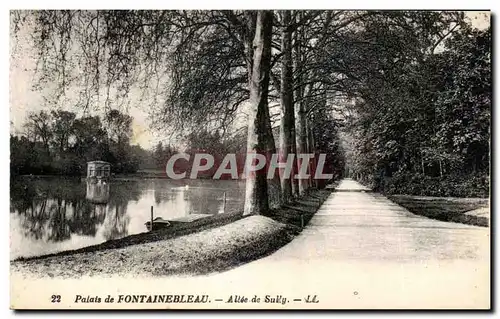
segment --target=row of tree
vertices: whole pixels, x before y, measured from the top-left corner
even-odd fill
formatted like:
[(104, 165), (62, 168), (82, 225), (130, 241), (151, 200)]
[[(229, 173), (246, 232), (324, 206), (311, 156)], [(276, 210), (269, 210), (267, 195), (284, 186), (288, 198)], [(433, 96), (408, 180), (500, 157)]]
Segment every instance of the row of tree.
[[(488, 196), (489, 191), (491, 98), (491, 29), (479, 30), (463, 25), (446, 38), (440, 50), (425, 50), (426, 46), (414, 47), (415, 52), (405, 57), (413, 59), (408, 63), (393, 63), (376, 67), (383, 76), (370, 76), (356, 89), (364, 94), (353, 105), (353, 116), (350, 121), (351, 141), (350, 167), (352, 176), (384, 192), (442, 196)], [(382, 41), (375, 36), (374, 41)], [(365, 35), (369, 41), (370, 35)]]
[[(100, 96), (103, 85), (117, 92), (117, 99), (127, 95), (131, 87), (139, 87), (150, 102), (154, 120), (159, 127), (167, 127), (184, 137), (203, 128), (209, 131), (217, 131), (221, 137), (230, 133), (239, 115), (246, 114), (246, 153), (256, 152), (268, 155), (277, 152), (283, 161), (291, 154), (326, 152), (333, 154), (330, 165), (341, 165), (345, 162), (339, 140), (339, 129), (346, 124), (356, 123), (355, 151), (357, 160), (371, 159), (376, 155), (371, 149), (397, 149), (392, 155), (406, 159), (392, 141), (380, 138), (391, 127), (397, 127), (395, 135), (412, 136), (417, 117), (422, 117), (419, 123), (426, 123), (426, 115), (415, 111), (410, 95), (421, 105), (433, 108), (435, 100), (422, 98), (437, 89), (432, 86), (420, 86), (420, 80), (412, 71), (421, 74), (422, 66), (435, 67), (431, 59), (449, 37), (459, 31), (468, 29), (463, 12), (409, 11), (320, 11), (312, 10), (253, 11), (37, 11), (27, 13), (13, 12), (15, 27), (28, 19), (35, 28), (34, 39), (43, 76), (39, 81), (51, 80), (59, 84), (60, 92), (70, 85), (78, 85), (86, 90), (82, 106), (86, 107), (93, 96)], [(311, 179), (296, 179), (266, 180), (266, 167), (246, 181), (245, 214), (266, 214), (270, 208), (304, 194), (317, 183)], [(375, 176), (374, 167), (379, 167), (381, 162), (375, 158), (375, 166), (365, 162), (353, 167), (354, 175)], [(72, 77), (67, 67), (71, 63), (84, 71), (83, 77)], [(452, 81), (442, 86), (453, 92), (457, 84)], [(364, 138), (369, 133), (374, 137), (366, 144)], [(402, 87), (411, 94), (399, 94)], [(272, 111), (276, 101), (280, 112)], [(346, 105), (346, 100), (354, 105), (350, 110)], [(448, 101), (449, 109), (454, 107), (454, 101)], [(279, 123), (279, 133), (272, 127)], [(313, 171), (314, 159), (310, 164)]]
[(27, 174), (86, 175), (86, 162), (96, 160), (111, 162), (114, 173), (128, 173), (137, 171), (139, 167), (141, 150), (139, 146), (130, 146), (132, 117), (113, 109), (105, 114), (104, 121), (98, 116), (91, 116), (77, 117), (75, 113), (61, 110), (48, 112), (44, 111), (30, 113), (21, 136), (11, 135), (10, 141), (11, 145), (11, 175)]

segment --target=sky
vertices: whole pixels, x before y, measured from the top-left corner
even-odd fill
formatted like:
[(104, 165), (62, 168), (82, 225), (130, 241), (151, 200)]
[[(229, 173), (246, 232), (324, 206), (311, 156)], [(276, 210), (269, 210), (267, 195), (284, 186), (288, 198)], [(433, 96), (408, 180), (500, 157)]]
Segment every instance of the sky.
[[(44, 110), (54, 110), (53, 106), (44, 105), (44, 95), (51, 91), (49, 87), (41, 91), (33, 88), (35, 75), (36, 61), (32, 54), (33, 50), (29, 35), (30, 29), (24, 28), (18, 35), (17, 39), (10, 35), (10, 43), (9, 102), (10, 106), (10, 133), (19, 134), (23, 132), (23, 126), (29, 113)], [(163, 138), (156, 132), (150, 128), (147, 109), (141, 107), (138, 101), (139, 94), (130, 93), (131, 105), (127, 110), (129, 115), (133, 117), (132, 129), (133, 133), (131, 144), (137, 144), (144, 148), (152, 148), (160, 141), (166, 142), (167, 138)], [(84, 112), (73, 107), (74, 103), (66, 103), (62, 102), (59, 106), (60, 109), (71, 111), (76, 113), (80, 117)], [(70, 92), (68, 99), (76, 98), (76, 93)], [(92, 115), (103, 115), (98, 112), (91, 111)]]
[[(48, 110), (52, 108), (44, 105), (44, 91), (33, 90), (33, 86), (34, 71), (36, 64), (35, 60), (30, 53), (34, 51), (29, 42), (29, 30), (21, 30), (19, 41), (15, 40), (11, 35), (10, 41), (11, 57), (10, 61), (9, 84), (10, 120), (11, 124), (10, 131), (15, 134), (22, 133), (24, 123), (29, 112), (36, 112), (44, 109)], [(150, 149), (160, 141), (164, 141), (168, 140), (150, 128), (147, 109), (140, 107), (137, 102), (132, 104), (128, 111), (133, 118), (132, 130), (133, 128), (132, 144), (137, 144), (144, 148)], [(473, 26), (482, 29), (488, 27), (490, 23), (489, 12), (475, 11), (477, 12), (467, 12), (466, 14)], [(69, 105), (61, 105), (61, 109), (76, 111)], [(46, 87), (45, 92), (51, 89)], [(135, 99), (132, 95), (131, 99)]]

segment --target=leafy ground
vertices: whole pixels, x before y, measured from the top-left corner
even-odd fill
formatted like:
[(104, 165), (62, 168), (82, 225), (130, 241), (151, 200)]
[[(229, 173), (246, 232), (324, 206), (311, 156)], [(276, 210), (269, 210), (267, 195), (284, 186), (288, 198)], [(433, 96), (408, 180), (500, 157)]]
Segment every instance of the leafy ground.
[(415, 214), (443, 221), (460, 223), (487, 227), (489, 224), (489, 214), (485, 214), (484, 208), (488, 209), (489, 205), (489, 199), (485, 198), (464, 198), (442, 197), (413, 196), (407, 195), (389, 195), (388, 198), (394, 202), (404, 207)]
[(117, 240), (77, 250), (63, 252), (56, 254), (26, 259), (21, 259), (11, 262), (11, 271), (26, 275), (33, 275), (37, 277), (51, 277), (58, 276), (75, 278), (81, 276), (129, 274), (143, 274), (159, 276), (177, 274), (202, 274), (225, 270), (250, 261), (269, 255), (293, 239), (330, 194), (329, 190), (312, 192), (290, 206), (292, 208), (283, 208), (272, 212), (271, 217), (259, 216), (242, 217), (241, 213), (229, 215), (209, 222), (205, 219), (199, 221), (207, 224), (195, 226), (195, 222), (183, 229), (156, 231), (127, 237)]

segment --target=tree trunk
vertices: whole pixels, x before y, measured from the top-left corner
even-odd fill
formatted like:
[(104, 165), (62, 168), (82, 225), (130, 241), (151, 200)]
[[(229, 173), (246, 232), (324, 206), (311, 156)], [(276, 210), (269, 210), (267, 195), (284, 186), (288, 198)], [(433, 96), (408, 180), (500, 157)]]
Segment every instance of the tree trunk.
[(315, 145), (313, 133), (313, 129), (311, 123), (312, 122), (309, 118), (307, 121), (308, 124), (307, 145), (308, 152), (311, 154), (314, 154), (315, 156), (309, 163), (309, 167), (310, 177), (309, 179), (310, 187), (315, 187), (317, 188), (318, 186), (314, 177), (316, 170), (316, 153)]
[[(295, 117), (295, 127), (296, 149), (297, 156), (306, 152), (305, 146), (306, 144), (306, 135), (305, 114), (303, 96), (304, 96), (303, 87), (300, 83), (302, 83), (302, 55), (301, 44), (300, 29), (296, 32), (295, 47), (295, 51), (294, 49), (295, 56), (293, 60), (295, 67), (294, 71), (296, 75), (294, 83), (299, 84), (295, 92), (295, 101), (294, 105)], [(299, 195), (304, 195), (307, 188), (307, 180), (299, 177), (298, 182), (298, 187)], [(297, 167), (296, 171), (300, 172), (301, 160), (297, 160)], [(299, 20), (301, 17), (300, 12), (298, 12), (297, 17)]]
[[(252, 85), (253, 63), (254, 53), (254, 42), (257, 18), (257, 11), (247, 10), (245, 13), (247, 28), (247, 32), (242, 35), (245, 48), (245, 54), (248, 73), (248, 83), (249, 89)], [(270, 207), (275, 208), (279, 207), (282, 203), (281, 188), (279, 175), (275, 175), (273, 179), (268, 181), (268, 200)], [(266, 126), (266, 132), (265, 130), (267, 144), (263, 152), (267, 159), (268, 163), (271, 157), (276, 151), (276, 146), (274, 140), (270, 118), (268, 105), (267, 104), (265, 113), (266, 119), (265, 118)]]
[[(288, 155), (292, 153), (292, 144), (293, 140), (292, 136), (294, 123), (295, 119), (294, 115), (293, 100), (293, 90), (292, 83), (293, 79), (292, 58), (292, 43), (291, 32), (287, 30), (291, 19), (291, 14), (289, 10), (282, 10), (283, 19), (282, 24), (281, 52), (283, 53), (281, 64), (281, 87), (280, 91), (281, 113), (279, 145), (279, 163), (286, 162)], [(283, 176), (284, 169), (280, 169), (281, 176), (281, 189), (283, 202), (287, 203), (290, 202), (293, 196), (292, 191), (292, 184), (290, 176)]]
[[(269, 206), (272, 208), (278, 208), (283, 204), (282, 195), (282, 191), (279, 174), (275, 174), (273, 179), (268, 180), (268, 190)], [(272, 127), (270, 119), (269, 108), (267, 103), (265, 108), (266, 135), (266, 146), (265, 150), (266, 162), (266, 167), (268, 170), (269, 165), (272, 155), (276, 153), (276, 146), (272, 130)]]
[(253, 42), (255, 37), (256, 23), (256, 12), (249, 10), (245, 12), (246, 24), (247, 28), (245, 30), (248, 32), (243, 32), (242, 36), (242, 40), (244, 44), (245, 50), (245, 56), (247, 68), (248, 83), (249, 89), (252, 84), (253, 61), (254, 51), (253, 46)]
[[(301, 154), (307, 154), (307, 127), (304, 109), (303, 103), (300, 102), (295, 105), (296, 129), (296, 136), (297, 156)], [(299, 191), (299, 195), (303, 195), (307, 189), (309, 185), (309, 178), (298, 178)], [(300, 170), (300, 166), (304, 165), (301, 163), (307, 159), (302, 160), (298, 160), (298, 170)]]
[[(263, 154), (269, 142), (267, 133), (269, 116), (268, 111), (268, 92), (271, 51), (272, 25), (273, 14), (269, 11), (258, 11), (257, 16), (255, 34), (253, 45), (253, 58), (250, 88), (250, 104), (248, 118), (247, 154), (252, 152)], [(244, 215), (257, 214), (265, 214), (269, 211), (268, 193), (268, 189), (266, 177), (266, 171), (265, 167), (251, 174), (247, 174), (246, 179), (246, 189), (244, 211)]]
[(295, 118), (295, 115), (294, 117), (294, 121), (292, 122), (291, 129), (291, 152), (296, 155), (295, 156), (293, 162), (293, 164), (291, 173), (291, 177), (292, 195), (296, 198), (299, 194), (299, 189), (298, 180), (294, 178), (294, 177), (297, 172), (298, 163), (296, 153), (297, 155), (296, 140)]
[[(302, 148), (305, 154), (311, 154), (309, 146), (310, 142), (309, 140), (310, 126), (308, 118), (308, 111), (309, 107), (308, 106), (309, 96), (311, 92), (313, 84), (311, 83), (306, 86), (302, 92), (303, 101), (300, 105), (302, 110), (304, 126), (303, 129)], [(312, 186), (312, 182), (311, 177), (312, 179), (310, 168), (311, 170), (311, 163), (312, 159), (309, 159), (307, 163), (307, 167), (310, 177), (305, 179), (305, 188), (306, 190)], [(303, 79), (307, 82), (307, 72)]]

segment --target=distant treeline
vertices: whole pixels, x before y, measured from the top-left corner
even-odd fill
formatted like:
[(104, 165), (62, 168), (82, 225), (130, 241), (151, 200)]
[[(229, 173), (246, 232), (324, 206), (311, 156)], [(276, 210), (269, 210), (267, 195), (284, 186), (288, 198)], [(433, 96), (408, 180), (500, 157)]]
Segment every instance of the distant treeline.
[[(243, 172), (247, 154), (246, 147), (246, 127), (244, 127), (233, 134), (225, 136), (221, 136), (220, 132), (214, 131), (202, 130), (190, 133), (185, 140), (186, 148), (182, 152), (190, 156), (189, 161), (183, 160), (176, 161), (173, 168), (176, 173), (181, 173), (186, 172), (186, 176), (190, 175), (195, 155), (200, 153), (209, 154), (214, 157), (214, 165), (209, 169), (202, 171), (197, 174), (197, 178), (212, 178), (222, 163), (227, 154), (234, 154), (236, 159), (237, 172), (239, 177)], [(326, 174), (334, 174), (335, 178), (340, 178), (343, 174), (345, 162), (344, 155), (339, 135), (339, 124), (329, 116), (325, 115), (317, 120), (318, 126), (314, 127), (312, 132), (315, 136), (317, 148), (316, 151), (316, 157), (321, 153), (326, 154), (326, 159), (322, 172)], [(169, 144), (159, 142), (154, 148), (152, 152), (152, 157), (155, 169), (160, 169), (164, 171), (168, 160), (174, 155), (180, 152), (179, 149)], [(231, 174), (222, 174), (220, 179), (232, 179)], [(322, 185), (327, 181), (317, 181)], [(278, 140), (274, 142), (278, 145)], [(275, 136), (279, 135), (278, 131)]]
[[(44, 66), (37, 84), (42, 85), (50, 78), (59, 90), (75, 85), (93, 96), (95, 80), (106, 80), (108, 89), (117, 90), (118, 96), (127, 96), (135, 86), (152, 88), (143, 92), (162, 96), (164, 103), (153, 102), (149, 107), (155, 123), (185, 138), (190, 131), (197, 132), (200, 143), (186, 142), (192, 150), (207, 148), (212, 152), (230, 153), (225, 135), (230, 127), (239, 122), (240, 115), (245, 115), (247, 129), (235, 149), (267, 154), (278, 153), (285, 159), (292, 154), (329, 153), (328, 165), (338, 178), (345, 173), (382, 192), (446, 196), (485, 196), (489, 187), (489, 150), (491, 106), (491, 29), (480, 30), (472, 26), (466, 13), (459, 11), (242, 10), (180, 11), (35, 11), (13, 13), (14, 31), (29, 23), (39, 31), (33, 34), (35, 59)], [(21, 154), (13, 164), (18, 171), (38, 171), (81, 172), (84, 161), (99, 158), (114, 163), (113, 172), (132, 171), (139, 165), (125, 133), (130, 131), (129, 117), (115, 112), (115, 116), (100, 123), (98, 118), (70, 119), (92, 129), (77, 129), (68, 137), (55, 131), (66, 132), (66, 125), (58, 127), (49, 123), (67, 123), (59, 113), (41, 114), (58, 120), (30, 122), (48, 122), (47, 126), (34, 125), (19, 150), (14, 149), (14, 156)], [(254, 178), (246, 180), (244, 214), (268, 214), (283, 203), (290, 203), (319, 185), (313, 180), (268, 179), (264, 168), (257, 171)], [(163, 144), (154, 151), (155, 166), (163, 168), (169, 155), (175, 150)], [(340, 132), (345, 134), (348, 143), (340, 143)], [(75, 76), (68, 69), (87, 70)], [(37, 159), (22, 162), (32, 152)], [(120, 124), (123, 128), (116, 130), (107, 123)], [(169, 81), (160, 81), (158, 74), (166, 75)], [(54, 43), (63, 43), (57, 51), (53, 49)], [(204, 128), (217, 128), (205, 133)], [(55, 167), (50, 163), (63, 163)]]
[(48, 112), (42, 111), (29, 114), (27, 122), (24, 127), (24, 134), (20, 136), (10, 135), (11, 163), (10, 161), (11, 175), (33, 174), (66, 175), (78, 176), (86, 173), (86, 162), (94, 160), (103, 160), (111, 163), (113, 173), (129, 173), (137, 171), (142, 161), (150, 155), (147, 151), (138, 146), (130, 145), (132, 117), (115, 110), (109, 111), (102, 120), (99, 116), (87, 116), (78, 118), (75, 113), (61, 110)]
[[(75, 113), (59, 110), (50, 112), (42, 111), (29, 114), (24, 134), (19, 136), (10, 135), (11, 164), (10, 164), (12, 176), (29, 174), (38, 175), (59, 175), (80, 176), (86, 174), (86, 165), (87, 161), (100, 160), (110, 162), (112, 166), (112, 173), (134, 173), (141, 169), (163, 171), (171, 156), (180, 152), (177, 147), (160, 141), (152, 150), (146, 150), (137, 145), (130, 145), (132, 118), (115, 110), (108, 112), (103, 120), (98, 116), (77, 117)], [(246, 153), (246, 130), (242, 129), (230, 136), (222, 136), (216, 131), (212, 132), (205, 130), (194, 132), (186, 136), (184, 143), (187, 147), (182, 151), (191, 155), (189, 162), (179, 160), (175, 168), (189, 175), (195, 153), (207, 153), (214, 156), (216, 165), (211, 169), (198, 174), (199, 178), (212, 178), (222, 159), (228, 154), (236, 154), (238, 161), (238, 174), (242, 174)], [(325, 120), (322, 127), (333, 130), (324, 138), (318, 133), (318, 147), (329, 153), (324, 172), (330, 173), (335, 170), (337, 175), (341, 174), (344, 165), (334, 162), (340, 157), (332, 155), (339, 152), (339, 141), (336, 137), (336, 123)]]

